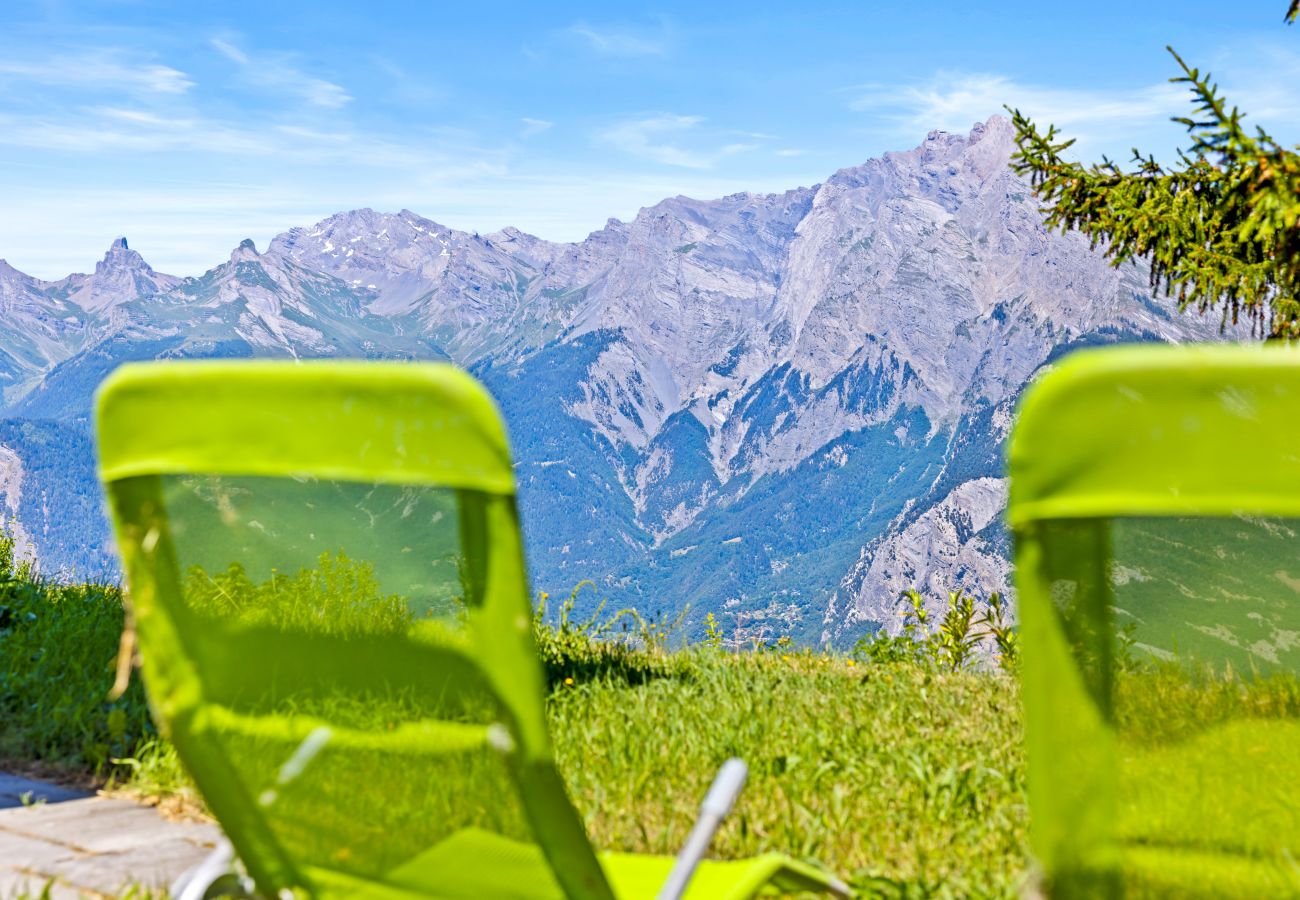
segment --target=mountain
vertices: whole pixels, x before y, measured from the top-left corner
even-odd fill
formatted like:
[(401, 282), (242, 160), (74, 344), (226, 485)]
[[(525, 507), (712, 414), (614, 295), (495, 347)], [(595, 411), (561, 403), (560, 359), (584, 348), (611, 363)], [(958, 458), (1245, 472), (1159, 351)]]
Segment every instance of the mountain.
[[(427, 340), (403, 334), (400, 323), (366, 312), (370, 295), (329, 274), (309, 269), (277, 254), (259, 255), (252, 241), (244, 240), (226, 261), (197, 278), (162, 276), (148, 280), (140, 273), (152, 271), (141, 260), (135, 274), (146, 291), (134, 296), (112, 295), (112, 288), (121, 284), (99, 276), (126, 244), (120, 238), (110, 249), (94, 275), (81, 282), (80, 295), (98, 300), (90, 339), (74, 354), (48, 369), (35, 387), (9, 405), (12, 417), (74, 419), (87, 416), (95, 388), (110, 371), (123, 362), (160, 358), (271, 357), (446, 358), (446, 354)], [(80, 275), (55, 284), (75, 285)], [(156, 294), (153, 285), (170, 285)]]
[(92, 275), (74, 274), (52, 284), (49, 293), (61, 296), (88, 313), (104, 315), (116, 307), (140, 297), (162, 293), (176, 286), (182, 280), (177, 277), (155, 272), (136, 251), (129, 249), (126, 238), (122, 237), (114, 241)]
[[(199, 279), (157, 275), (119, 240), (94, 274), (43, 284), (0, 264), (0, 299), (45, 330), (0, 326), (0, 376), (12, 369), (5, 396), (11, 420), (54, 420), (39, 427), (83, 429), (94, 385), (123, 360), (183, 356), (342, 356), (451, 359), (481, 377), (499, 401), (513, 438), (531, 569), (538, 588), (556, 592), (590, 577), (617, 603), (671, 616), (689, 603), (691, 626), (712, 610), (742, 638), (779, 635), (842, 642), (896, 621), (896, 597), (903, 587), (1005, 590), (1007, 575), (1002, 449), (1016, 397), (1037, 370), (1073, 347), (1127, 340), (1174, 341), (1216, 338), (1217, 328), (1150, 297), (1145, 274), (1135, 267), (1113, 268), (1079, 236), (1048, 233), (1029, 186), (1008, 169), (1014, 131), (996, 116), (964, 135), (932, 132), (919, 147), (839, 171), (820, 185), (769, 195), (738, 194), (712, 201), (673, 197), (570, 245), (547, 242), (512, 229), (485, 235), (460, 233), (410, 212), (350, 211), (277, 236), (261, 255), (248, 241)], [(20, 516), (48, 569), (89, 564), (74, 549), (56, 551)], [(0, 435), (0, 442), (26, 463), (25, 451)], [(102, 527), (85, 546), (103, 547)]]
[(3, 315), (0, 331), (0, 390), (6, 399), (30, 390), (48, 369), (72, 355), (88, 338), (88, 320), (83, 310), (51, 290), (50, 285), (19, 272), (0, 258), (0, 311)]

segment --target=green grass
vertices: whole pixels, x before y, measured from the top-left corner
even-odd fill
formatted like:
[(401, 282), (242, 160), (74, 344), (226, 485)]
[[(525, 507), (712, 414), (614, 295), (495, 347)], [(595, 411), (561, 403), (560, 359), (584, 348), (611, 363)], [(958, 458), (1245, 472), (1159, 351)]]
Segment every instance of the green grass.
[[(678, 850), (713, 775), (726, 758), (739, 755), (751, 766), (750, 784), (712, 846), (715, 857), (734, 858), (775, 850), (818, 863), (846, 877), (867, 897), (1012, 897), (1027, 879), (1025, 777), (1017, 680), (1001, 672), (958, 667), (933, 639), (900, 656), (896, 642), (866, 643), (856, 658), (779, 646), (734, 654), (715, 640), (673, 651), (679, 623), (648, 622), (629, 611), (574, 622), (572, 600), (549, 612), (541, 607), (535, 632), (548, 683), (548, 713), (560, 769), (594, 844), (602, 849), (668, 854)], [(1115, 825), (1131, 875), (1181, 885), (1290, 884), (1295, 872), (1281, 870), (1300, 805), (1294, 762), (1300, 739), (1300, 683), (1294, 676), (1160, 662), (1136, 646), (1114, 680), (1120, 798)], [(137, 679), (118, 700), (107, 700), (124, 616), (120, 593), (110, 586), (55, 586), (16, 569), (0, 541), (0, 762), (78, 777), (94, 776), (114, 788), (201, 814), (203, 805), (172, 749), (152, 727)], [(509, 803), (465, 809), (442, 784), (506, 785), (501, 770), (466, 756), (453, 776), (360, 753), (326, 750), (311, 765), (310, 776), (284, 787), (268, 813), (286, 839), (315, 856), (337, 851), (340, 834), (352, 858), (382, 867), (417, 853), (448, 829), (478, 823), (510, 832), (521, 827)], [(314, 567), (253, 580), (240, 569), (209, 576), (192, 568), (188, 593), (196, 613), (269, 625), (310, 622), (306, 611), (332, 608), (324, 632), (386, 634), (409, 626), (365, 565), (325, 556)], [(327, 692), (302, 699), (297, 711), (369, 731), (423, 715), (425, 700), (408, 692), (344, 704)], [(291, 745), (260, 737), (232, 750), (253, 773), (278, 771)]]
[(1011, 680), (983, 673), (928, 674), (918, 669), (868, 670), (817, 654), (728, 654), (697, 651), (681, 662), (681, 674), (637, 686), (600, 681), (559, 689), (549, 704), (560, 765), (596, 845), (615, 849), (674, 854), (718, 765), (731, 755), (744, 757), (752, 771), (743, 798), (713, 847), (718, 856), (743, 856), (774, 849), (817, 861), (849, 876), (856, 887), (890, 896), (1013, 896), (1024, 869), (1024, 810), (1019, 715)]
[(1181, 896), (1293, 896), (1300, 892), (1300, 869), (1291, 857), (1300, 822), (1300, 783), (1295, 776), (1300, 760), (1300, 680), (1288, 673), (1240, 676), (1229, 670), (1165, 662), (1129, 664), (1117, 674), (1115, 693), (1118, 743), (1118, 805), (1115, 829), (1138, 885), (1174, 885)]
[(113, 766), (112, 759), (127, 756), (156, 734), (139, 684), (134, 682), (122, 697), (113, 701), (106, 699), (115, 677), (115, 660), (124, 618), (120, 594), (116, 588), (96, 585), (57, 586), (21, 577), (9, 567), (0, 566), (0, 765), (40, 766), (56, 772), (104, 774)]
[[(773, 849), (815, 861), (849, 877), (856, 888), (875, 896), (1016, 896), (1024, 872), (1025, 807), (1020, 715), (1014, 680), (992, 673), (931, 673), (915, 666), (869, 666), (838, 656), (775, 649), (736, 654), (707, 646), (667, 653), (664, 632), (632, 619), (638, 645), (596, 639), (603, 631), (593, 623), (570, 623), (564, 615), (555, 626), (537, 629), (551, 692), (547, 704), (560, 767), (594, 842), (600, 848), (674, 854), (714, 773), (726, 757), (746, 758), (752, 775), (738, 806), (713, 844), (718, 858), (742, 856)], [(200, 804), (172, 750), (152, 729), (137, 679), (118, 701), (106, 701), (123, 618), (120, 595), (112, 587), (60, 587), (17, 576), (10, 568), (0, 582), (0, 754), (10, 763), (88, 774), (165, 803)], [(387, 801), (405, 797), (414, 816), (427, 811), (424, 798), (402, 790), (401, 782), (373, 793)], [(604, 630), (605, 639), (621, 632), (622, 621)]]

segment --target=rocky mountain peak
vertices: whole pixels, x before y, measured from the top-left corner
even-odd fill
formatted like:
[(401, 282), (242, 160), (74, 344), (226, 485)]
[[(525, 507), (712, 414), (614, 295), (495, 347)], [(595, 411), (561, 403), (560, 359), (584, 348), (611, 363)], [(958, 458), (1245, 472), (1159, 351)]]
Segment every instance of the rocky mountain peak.
[(989, 139), (1003, 143), (1008, 146), (1014, 141), (1015, 129), (1010, 119), (1000, 114), (995, 114), (984, 122), (974, 124), (968, 136), (968, 141), (971, 145), (981, 140)]
[(930, 131), (922, 143), (910, 150), (890, 152), (859, 165), (838, 170), (827, 182), (820, 193), (845, 188), (897, 189), (910, 181), (909, 190), (924, 186), (924, 182), (966, 176), (981, 183), (991, 178), (1016, 178), (1007, 165), (1016, 147), (1014, 126), (1005, 116), (995, 115), (983, 122), (976, 123), (966, 135), (939, 130)]
[(901, 170), (918, 170), (927, 173), (955, 176), (962, 174), (975, 177), (981, 181), (993, 176), (1013, 177), (1008, 164), (1016, 148), (1014, 127), (1005, 116), (995, 115), (984, 122), (975, 124), (967, 135), (941, 131), (931, 131), (924, 142), (913, 150), (886, 154), (886, 158)]
[(32, 280), (30, 277), (15, 268), (4, 259), (0, 257), (0, 279), (11, 280)]
[(268, 254), (282, 256), (300, 265), (334, 275), (356, 291), (371, 292), (376, 298), (371, 311), (384, 315), (409, 313), (418, 299), (427, 295), (440, 280), (454, 257), (471, 244), (467, 235), (454, 231), (405, 209), (398, 213), (385, 213), (366, 208), (335, 214), (308, 228), (296, 228), (275, 237), (268, 248)]
[(24, 390), (40, 377), (46, 367), (56, 365), (78, 348), (86, 333), (82, 320), (65, 300), (59, 296), (59, 284), (49, 284), (16, 269), (5, 260), (0, 258), (0, 402)]
[(232, 251), (230, 258), (230, 263), (236, 263), (246, 261), (252, 261), (258, 259), (260, 255), (257, 250), (254, 242), (250, 239), (246, 239), (242, 240), (236, 249)]
[(96, 265), (95, 273), (101, 276), (113, 271), (122, 269), (152, 274), (153, 270), (139, 253), (129, 248), (126, 237), (119, 237), (111, 243), (103, 258)]
[(97, 263), (93, 275), (74, 274), (54, 284), (56, 290), (67, 292), (67, 299), (84, 310), (96, 313), (105, 312), (138, 299), (165, 292), (180, 283), (181, 279), (167, 274), (156, 272), (137, 251), (130, 248), (126, 237), (119, 237), (112, 241), (103, 258)]
[(926, 161), (950, 161), (964, 153), (967, 149), (979, 144), (988, 143), (990, 151), (999, 152), (1004, 158), (1009, 158), (1014, 142), (1015, 130), (1009, 119), (1001, 115), (993, 115), (987, 121), (975, 123), (966, 135), (940, 130), (929, 131), (924, 142), (915, 149), (898, 154), (886, 155), (914, 155)]
[(25, 306), (37, 309), (45, 305), (40, 283), (34, 278), (14, 268), (5, 259), (0, 259), (0, 310), (10, 315), (17, 306)]
[(1014, 177), (1009, 168), (1009, 161), (1017, 149), (1014, 126), (1006, 116), (995, 115), (983, 123), (976, 123), (968, 135), (966, 148), (962, 153), (963, 160), (970, 171), (976, 174), (983, 180), (1000, 176), (1009, 178)]

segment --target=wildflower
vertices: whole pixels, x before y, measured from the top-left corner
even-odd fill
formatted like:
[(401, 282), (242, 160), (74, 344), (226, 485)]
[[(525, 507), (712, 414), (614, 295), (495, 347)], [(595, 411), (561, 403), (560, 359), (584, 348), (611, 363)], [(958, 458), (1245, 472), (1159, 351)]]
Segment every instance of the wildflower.
[(573, 686), (575, 682), (572, 677), (566, 677), (563, 683), (567, 686)]
[(787, 663), (790, 659), (790, 656), (787, 654), (783, 654), (781, 657), (782, 661), (786, 661)]
[(545, 592), (541, 592), (540, 595), (541, 600), (545, 601), (545, 600), (549, 599), (549, 593)]
[(846, 662), (846, 667), (853, 667), (856, 665), (855, 660), (849, 658)]

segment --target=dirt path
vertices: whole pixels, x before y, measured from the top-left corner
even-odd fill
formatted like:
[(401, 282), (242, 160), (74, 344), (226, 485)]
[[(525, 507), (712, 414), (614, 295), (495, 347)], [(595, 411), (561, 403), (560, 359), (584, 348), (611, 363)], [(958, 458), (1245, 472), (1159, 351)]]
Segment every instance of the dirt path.
[(12, 898), (28, 893), (36, 897), (49, 882), (53, 900), (78, 897), (117, 896), (125, 886), (136, 884), (157, 889), (166, 888), (178, 875), (204, 858), (220, 837), (216, 825), (167, 821), (153, 808), (125, 800), (105, 798), (0, 772), (0, 898)]

